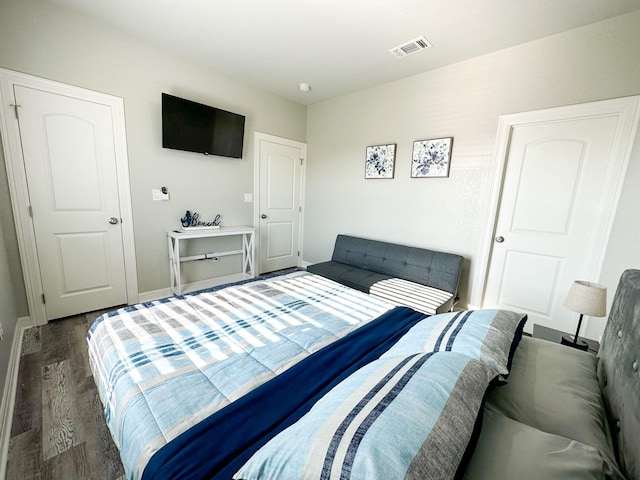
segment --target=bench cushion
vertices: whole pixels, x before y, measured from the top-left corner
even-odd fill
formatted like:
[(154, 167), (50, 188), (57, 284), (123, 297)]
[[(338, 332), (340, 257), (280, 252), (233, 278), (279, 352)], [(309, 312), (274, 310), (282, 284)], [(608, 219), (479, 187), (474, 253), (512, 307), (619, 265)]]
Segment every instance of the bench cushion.
[(496, 412), (541, 431), (571, 439), (597, 449), (613, 471), (617, 468), (612, 442), (596, 371), (596, 357), (589, 353), (540, 339), (523, 337), (514, 355), (512, 366), (507, 384), (495, 388), (487, 398), (486, 409)]
[(529, 480), (557, 479), (570, 480), (601, 480), (605, 478), (620, 478), (613, 475), (607, 462), (597, 449), (565, 437), (544, 432), (492, 411), (485, 410), (482, 421), (482, 427), (479, 439), (465, 471), (463, 480), (487, 480), (506, 479)]
[(334, 261), (328, 261), (307, 266), (307, 271), (319, 275), (347, 286), (364, 292), (369, 293), (371, 286), (381, 280), (392, 278), (391, 276), (371, 271)]
[(337, 262), (387, 276), (401, 278), (456, 294), (463, 258), (458, 255), (379, 241), (365, 239), (338, 234), (331, 260)]
[(406, 306), (428, 315), (432, 315), (450, 310), (450, 306), (454, 300), (454, 295), (448, 292), (402, 279), (396, 278), (391, 278), (379, 281), (372, 285), (370, 289), (370, 294), (388, 301), (395, 305)]

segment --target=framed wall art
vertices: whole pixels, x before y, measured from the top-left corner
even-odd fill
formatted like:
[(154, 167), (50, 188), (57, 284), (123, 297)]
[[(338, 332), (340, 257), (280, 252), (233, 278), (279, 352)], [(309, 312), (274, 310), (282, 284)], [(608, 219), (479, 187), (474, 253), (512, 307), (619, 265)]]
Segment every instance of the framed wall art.
[(453, 137), (442, 138), (426, 140), (415, 141), (413, 147), (413, 152), (411, 174), (411, 178), (449, 177), (449, 172)]
[(396, 144), (388, 144), (386, 145), (367, 146), (366, 150), (365, 179), (390, 178), (394, 178), (394, 173), (396, 149)]

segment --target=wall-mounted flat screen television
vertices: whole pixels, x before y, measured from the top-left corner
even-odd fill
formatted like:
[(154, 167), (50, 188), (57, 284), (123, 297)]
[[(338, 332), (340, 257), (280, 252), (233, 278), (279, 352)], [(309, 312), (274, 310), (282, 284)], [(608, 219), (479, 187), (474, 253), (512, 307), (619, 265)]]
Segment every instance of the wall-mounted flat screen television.
[(242, 158), (245, 116), (223, 110), (167, 94), (162, 92), (162, 147), (167, 148), (202, 153), (206, 155), (213, 155), (237, 158)]

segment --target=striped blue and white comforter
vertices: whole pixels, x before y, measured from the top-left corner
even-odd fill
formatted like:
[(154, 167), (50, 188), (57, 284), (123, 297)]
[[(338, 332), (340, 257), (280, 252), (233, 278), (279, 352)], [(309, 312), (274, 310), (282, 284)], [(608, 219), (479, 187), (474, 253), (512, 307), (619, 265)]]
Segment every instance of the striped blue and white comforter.
[(383, 358), (372, 362), (356, 371), (326, 394), (298, 421), (277, 435), (251, 457), (232, 478), (240, 480), (316, 479), (321, 480), (392, 480), (453, 479), (466, 450), (487, 388), (497, 374), (494, 369), (473, 358), (453, 352), (435, 352)]
[(106, 421), (121, 455), (128, 478), (140, 478), (150, 457), (167, 443), (199, 422), (323, 347), (391, 309), (391, 304), (312, 274), (297, 272), (289, 275), (155, 301), (118, 310), (98, 318), (88, 334), (90, 363), (105, 410)]

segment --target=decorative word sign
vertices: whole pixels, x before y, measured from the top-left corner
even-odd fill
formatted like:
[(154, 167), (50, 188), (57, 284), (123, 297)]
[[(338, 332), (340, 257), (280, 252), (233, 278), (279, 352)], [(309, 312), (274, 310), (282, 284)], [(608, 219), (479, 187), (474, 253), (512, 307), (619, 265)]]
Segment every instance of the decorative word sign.
[(184, 217), (180, 218), (183, 228), (196, 227), (219, 227), (221, 222), (221, 215), (217, 214), (213, 221), (209, 222), (204, 222), (199, 220), (200, 215), (196, 212), (191, 213), (189, 210), (187, 210)]

